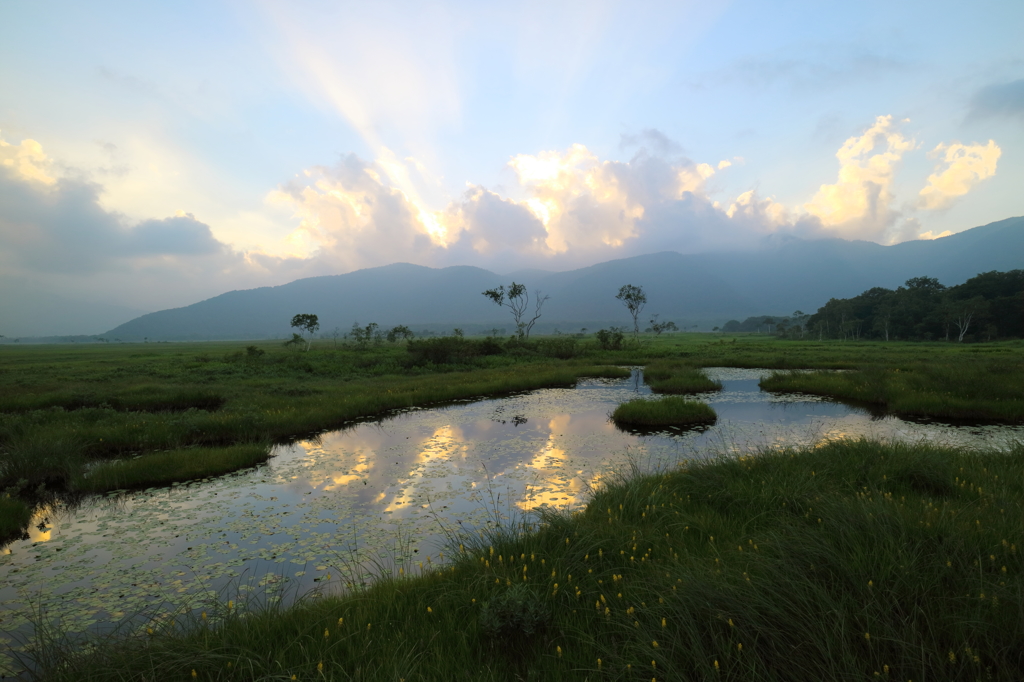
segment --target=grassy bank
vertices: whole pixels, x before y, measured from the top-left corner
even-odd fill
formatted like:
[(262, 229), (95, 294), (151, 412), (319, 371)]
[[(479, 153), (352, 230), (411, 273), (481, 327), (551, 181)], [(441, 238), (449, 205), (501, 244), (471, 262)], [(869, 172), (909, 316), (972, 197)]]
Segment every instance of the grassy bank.
[(652, 428), (674, 426), (690, 426), (700, 424), (713, 424), (717, 418), (715, 411), (707, 404), (675, 396), (669, 396), (656, 400), (637, 398), (618, 405), (611, 415), (614, 422), (620, 427), (633, 428)]
[(759, 382), (762, 388), (772, 391), (809, 393), (872, 406), (881, 411), (903, 416), (959, 420), (986, 420), (1016, 422), (1024, 421), (1024, 370), (1019, 363), (973, 363), (951, 362), (942, 364), (918, 362), (896, 367), (872, 365), (841, 373), (813, 372), (777, 372)]
[[(176, 366), (177, 374), (164, 377), (171, 387), (192, 381), (214, 383), (209, 391), (223, 395), (223, 406), (216, 410), (191, 409), (159, 412), (124, 411), (110, 407), (87, 407), (71, 410), (60, 407), (0, 413), (0, 486), (22, 485), (66, 486), (86, 462), (165, 451), (186, 453), (195, 448), (227, 447), (261, 440), (279, 442), (399, 409), (547, 387), (571, 386), (582, 376), (626, 376), (629, 372), (613, 367), (548, 361), (502, 367), (362, 376), (330, 368), (330, 359), (312, 358), (325, 365), (320, 371), (308, 372), (303, 366), (231, 373), (219, 377), (187, 365)], [(125, 389), (125, 381), (95, 379), (93, 402), (101, 387), (113, 401)], [(144, 379), (156, 383), (145, 371), (140, 371)], [(156, 372), (172, 369), (158, 366)]]
[(695, 367), (680, 360), (668, 360), (663, 359), (650, 361), (644, 368), (644, 380), (654, 393), (671, 394), (688, 394), (722, 390), (722, 382), (710, 380), (702, 369)]
[(635, 476), (599, 491), (583, 513), (552, 517), (536, 532), (498, 532), (482, 540), (465, 539), (451, 564), (413, 577), (388, 577), (353, 595), (309, 599), (293, 607), (247, 612), (236, 603), (213, 606), (184, 630), (152, 624), (153, 633), (101, 644), (89, 653), (62, 653), (59, 639), (42, 641), (45, 680), (241, 679), (320, 680), (705, 680), (1018, 680), (1024, 677), (1024, 564), (1019, 544), (1024, 534), (1024, 451), (1005, 454), (865, 442), (837, 442), (802, 451), (769, 451), (756, 456), (701, 463), (657, 475)]
[(214, 476), (254, 466), (265, 461), (269, 457), (270, 446), (266, 444), (243, 444), (219, 448), (195, 448), (152, 453), (129, 459), (98, 463), (84, 471), (75, 472), (69, 486), (74, 492), (97, 493), (115, 490), (156, 486)]

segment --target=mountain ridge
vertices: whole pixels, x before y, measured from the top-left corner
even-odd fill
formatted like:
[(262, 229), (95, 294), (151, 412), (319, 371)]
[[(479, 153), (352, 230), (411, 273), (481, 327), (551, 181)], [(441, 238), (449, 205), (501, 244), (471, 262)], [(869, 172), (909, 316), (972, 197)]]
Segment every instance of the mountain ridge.
[[(913, 276), (931, 276), (948, 285), (959, 284), (980, 272), (1024, 268), (1024, 217), (1015, 217), (934, 240), (906, 242), (890, 246), (831, 238), (816, 240), (791, 239), (766, 245), (759, 250), (727, 253), (685, 254), (667, 251), (612, 260), (565, 272), (533, 271), (533, 281), (526, 281), (532, 299), (537, 288), (552, 297), (543, 308), (544, 325), (585, 326), (628, 323), (628, 313), (614, 297), (622, 284), (642, 285), (649, 297), (644, 319), (657, 312), (663, 320), (708, 320), (762, 314), (785, 314), (797, 309), (813, 311), (832, 298), (847, 298), (875, 286), (894, 288)], [(142, 315), (107, 332), (107, 338), (166, 340), (289, 337), (291, 316), (302, 311), (319, 315), (322, 335), (336, 329), (347, 331), (354, 322), (411, 326), (497, 328), (512, 333), (510, 316), (480, 294), (486, 289), (509, 283), (510, 278), (470, 265), (433, 268), (407, 263), (396, 263), (343, 274), (304, 278), (283, 285), (231, 291), (191, 305)]]

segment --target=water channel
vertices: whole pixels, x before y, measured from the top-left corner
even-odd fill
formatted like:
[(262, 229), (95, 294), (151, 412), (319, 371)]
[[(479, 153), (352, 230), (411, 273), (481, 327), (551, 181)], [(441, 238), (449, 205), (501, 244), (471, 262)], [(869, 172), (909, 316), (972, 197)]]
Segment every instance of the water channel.
[(710, 368), (708, 375), (723, 382), (724, 391), (696, 396), (712, 405), (720, 417), (710, 429), (635, 435), (617, 430), (607, 417), (617, 404), (648, 391), (638, 369), (629, 380), (582, 380), (576, 388), (540, 390), (502, 398), (468, 401), (437, 409), (416, 409), (278, 448), (266, 465), (236, 474), (174, 486), (96, 497), (74, 508), (55, 507), (38, 511), (27, 538), (0, 549), (0, 675), (17, 673), (17, 663), (4, 650), (19, 651), (37, 613), (71, 632), (104, 631), (127, 618), (149, 617), (189, 605), (201, 608), (208, 600), (301, 594), (315, 587), (337, 588), (352, 578), (351, 561), (404, 554), (403, 565), (415, 573), (420, 561), (437, 562), (444, 538), (441, 526), (469, 531), (543, 505), (568, 510), (586, 504), (589, 492), (604, 480), (631, 471), (670, 467), (680, 460), (749, 452), (769, 446), (813, 444), (824, 439), (865, 437), (1003, 449), (1024, 438), (1024, 426), (957, 426), (872, 417), (867, 411), (805, 395), (763, 393), (757, 383), (766, 370)]

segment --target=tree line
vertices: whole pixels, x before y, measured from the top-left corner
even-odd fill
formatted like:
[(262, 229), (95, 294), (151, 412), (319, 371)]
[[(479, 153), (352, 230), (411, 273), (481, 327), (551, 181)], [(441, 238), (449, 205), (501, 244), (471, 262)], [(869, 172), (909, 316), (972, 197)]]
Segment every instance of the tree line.
[(959, 285), (947, 287), (932, 277), (916, 277), (894, 290), (876, 287), (848, 299), (832, 299), (807, 319), (802, 329), (789, 329), (787, 334), (819, 339), (940, 340), (963, 342), (1024, 337), (1024, 270), (1014, 270), (1007, 272), (992, 271), (980, 274)]
[[(514, 281), (507, 287), (503, 285), (481, 293), (499, 307), (507, 308), (512, 316), (516, 332), (509, 341), (519, 343), (527, 342), (534, 325), (542, 315), (543, 306), (551, 297), (535, 291), (533, 312), (529, 312), (531, 300), (526, 286)], [(401, 340), (412, 341), (416, 333), (402, 324), (387, 331), (374, 322), (363, 327), (357, 322), (344, 337), (353, 339), (359, 347), (382, 344), (384, 340), (394, 343)], [(640, 325), (640, 316), (647, 303), (647, 296), (641, 285), (626, 284), (621, 287), (615, 297), (627, 310), (633, 320), (633, 340), (639, 343)], [(296, 333), (283, 345), (310, 348), (313, 338), (320, 327), (318, 315), (309, 313), (293, 315), (290, 326), (306, 334)], [(597, 334), (600, 347), (607, 349), (622, 349), (626, 328), (613, 327), (609, 330), (602, 329)], [(680, 330), (673, 321), (660, 321), (657, 313), (650, 318), (650, 325), (645, 331), (656, 335)], [(461, 329), (456, 328), (451, 336), (461, 339), (464, 335)], [(341, 333), (337, 328), (331, 334), (336, 342)], [(499, 330), (495, 329), (493, 336), (497, 336)]]

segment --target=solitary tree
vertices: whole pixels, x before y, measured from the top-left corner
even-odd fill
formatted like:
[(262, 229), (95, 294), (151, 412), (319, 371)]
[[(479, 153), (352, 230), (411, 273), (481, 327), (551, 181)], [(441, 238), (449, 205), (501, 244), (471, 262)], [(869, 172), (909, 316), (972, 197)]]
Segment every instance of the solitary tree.
[(674, 322), (670, 321), (658, 322), (659, 314), (654, 314), (649, 322), (651, 326), (646, 329), (645, 332), (652, 332), (660, 336), (661, 333), (665, 332), (678, 331), (678, 327)]
[(546, 295), (542, 296), (539, 290), (535, 292), (535, 307), (533, 317), (527, 321), (524, 317), (529, 306), (529, 296), (525, 285), (513, 282), (507, 289), (504, 285), (481, 293), (499, 306), (507, 307), (512, 313), (516, 326), (518, 336), (520, 340), (528, 339), (529, 334), (537, 319), (541, 318), (541, 310), (543, 305), (550, 297)]
[(641, 287), (628, 284), (622, 286), (615, 298), (621, 301), (633, 318), (634, 324), (634, 339), (638, 339), (639, 331), (638, 318), (646, 304), (647, 300), (646, 295)]
[(398, 325), (389, 330), (386, 335), (388, 342), (395, 343), (400, 339), (408, 340), (413, 338), (415, 335), (413, 331), (404, 325)]
[(312, 338), (315, 333), (319, 328), (318, 316), (314, 314), (297, 314), (292, 318), (290, 326), (304, 331), (308, 333), (309, 337), (307, 341), (307, 351), (310, 349)]

